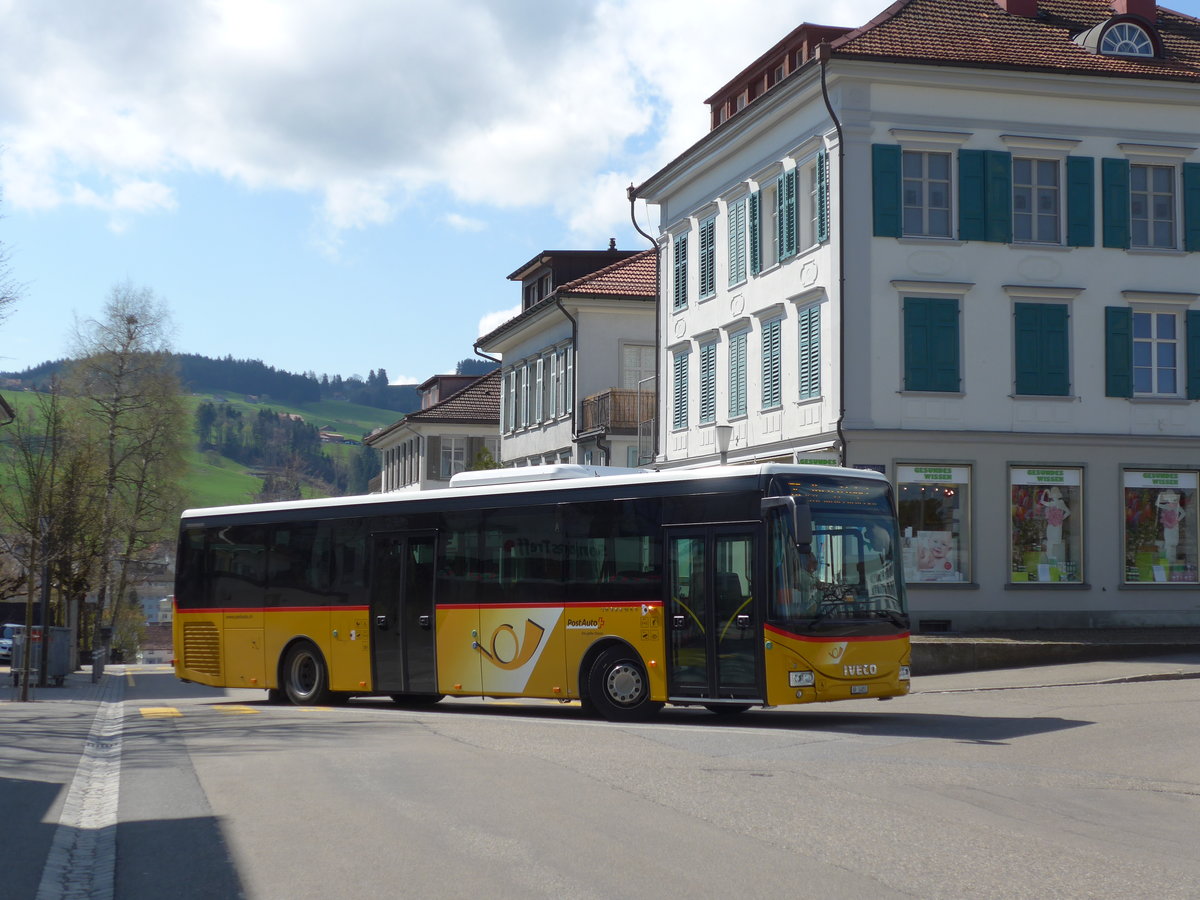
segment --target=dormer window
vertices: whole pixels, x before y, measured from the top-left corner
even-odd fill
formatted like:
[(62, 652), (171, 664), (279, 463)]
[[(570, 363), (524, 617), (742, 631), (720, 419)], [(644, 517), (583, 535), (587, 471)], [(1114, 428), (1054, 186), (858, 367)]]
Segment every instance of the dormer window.
[(1119, 22), (1104, 32), (1100, 46), (1100, 53), (1107, 55), (1113, 55), (1139, 57), (1153, 57), (1155, 53), (1154, 43), (1144, 29), (1131, 22)]
[(1075, 43), (1094, 53), (1103, 55), (1130, 58), (1153, 58), (1162, 56), (1162, 47), (1158, 36), (1152, 29), (1127, 17), (1117, 17), (1101, 23), (1073, 37)]

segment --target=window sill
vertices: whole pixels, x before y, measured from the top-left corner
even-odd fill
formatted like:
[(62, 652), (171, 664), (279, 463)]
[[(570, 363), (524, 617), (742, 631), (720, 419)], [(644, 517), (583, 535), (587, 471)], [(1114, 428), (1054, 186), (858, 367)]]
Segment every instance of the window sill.
[(921, 245), (962, 246), (967, 242), (949, 237), (926, 236), (912, 235), (906, 235), (895, 239), (902, 244)]
[(965, 392), (961, 391), (943, 391), (921, 390), (899, 390), (895, 392), (901, 396), (924, 397), (961, 398), (965, 397)]
[(1140, 395), (1129, 398), (1125, 398), (1129, 403), (1137, 405), (1168, 405), (1185, 406), (1191, 404), (1193, 401), (1185, 397), (1173, 396), (1160, 396)]
[(1025, 591), (1042, 589), (1060, 591), (1070, 591), (1074, 590), (1083, 591), (1092, 589), (1091, 583), (1081, 582), (1009, 582), (1003, 585), (1003, 590)]
[(1007, 245), (1010, 249), (1025, 252), (1036, 251), (1059, 252), (1069, 252), (1077, 249), (1076, 247), (1059, 243), (1040, 242), (1030, 241), (1012, 241)]
[(812, 397), (807, 397), (794, 401), (796, 406), (804, 406), (814, 404), (818, 404), (824, 400), (823, 395), (817, 395)]
[(977, 583), (973, 582), (910, 582), (906, 580), (905, 585), (906, 589), (919, 589), (948, 590), (960, 589), (963, 590), (979, 590), (981, 586)]
[(1177, 248), (1137, 247), (1128, 247), (1125, 251), (1132, 255), (1159, 256), (1168, 257), (1184, 257), (1188, 255), (1188, 251)]
[(1147, 589), (1159, 591), (1163, 590), (1176, 591), (1185, 590), (1195, 592), (1200, 583), (1196, 582), (1124, 582), (1116, 586), (1118, 591), (1140, 590)]
[(1063, 402), (1081, 402), (1081, 398), (1076, 395), (1053, 395), (1009, 394), (1010, 399), (1017, 401), (1040, 401)]

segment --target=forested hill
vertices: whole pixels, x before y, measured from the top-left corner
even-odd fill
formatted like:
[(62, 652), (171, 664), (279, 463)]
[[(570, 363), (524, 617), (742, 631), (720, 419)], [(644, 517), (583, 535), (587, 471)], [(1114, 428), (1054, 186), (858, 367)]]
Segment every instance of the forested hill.
[[(176, 354), (180, 378), (186, 391), (220, 391), (291, 404), (311, 403), (326, 400), (334, 400), (406, 413), (419, 408), (420, 401), (416, 385), (391, 385), (385, 369), (372, 370), (364, 380), (361, 376), (317, 375), (313, 372), (298, 374), (274, 368), (258, 360), (239, 360), (229, 356), (219, 359), (192, 354)], [(14, 388), (17, 384), (37, 390), (44, 390), (53, 376), (60, 373), (68, 364), (67, 359), (44, 363), (21, 372), (0, 373), (0, 378)], [(467, 358), (459, 362), (455, 371), (460, 374), (485, 374), (495, 366), (483, 360)]]

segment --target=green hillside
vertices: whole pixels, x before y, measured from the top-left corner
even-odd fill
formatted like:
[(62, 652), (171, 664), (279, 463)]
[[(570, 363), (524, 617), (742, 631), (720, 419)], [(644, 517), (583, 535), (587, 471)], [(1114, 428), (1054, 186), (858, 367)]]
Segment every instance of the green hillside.
[[(307, 424), (341, 433), (347, 440), (358, 442), (374, 429), (394, 423), (403, 413), (335, 400), (323, 400), (305, 404), (276, 403), (266, 398), (259, 400), (213, 391), (200, 390), (183, 397), (191, 426), (197, 406), (206, 402), (224, 402), (240, 410), (249, 420), (264, 409), (301, 416)], [(250, 469), (214, 452), (202, 453), (197, 449), (194, 435), (189, 434), (187, 456), (188, 470), (183, 480), (187, 508), (240, 504), (253, 501), (263, 486), (262, 478)], [(36, 406), (40, 395), (31, 391), (4, 391), (5, 398), (19, 415)], [(346, 460), (361, 450), (358, 444), (321, 444), (323, 452), (332, 458)]]

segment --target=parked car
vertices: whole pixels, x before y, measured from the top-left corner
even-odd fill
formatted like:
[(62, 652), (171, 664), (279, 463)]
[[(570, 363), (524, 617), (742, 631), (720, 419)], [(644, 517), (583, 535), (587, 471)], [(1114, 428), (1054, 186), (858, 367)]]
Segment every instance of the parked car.
[(4, 624), (0, 629), (0, 661), (11, 662), (13, 638), (15, 634), (23, 630), (24, 626), (15, 624)]

